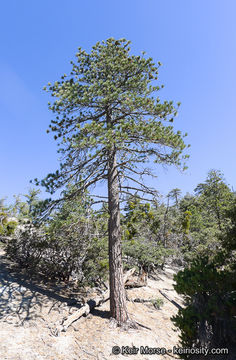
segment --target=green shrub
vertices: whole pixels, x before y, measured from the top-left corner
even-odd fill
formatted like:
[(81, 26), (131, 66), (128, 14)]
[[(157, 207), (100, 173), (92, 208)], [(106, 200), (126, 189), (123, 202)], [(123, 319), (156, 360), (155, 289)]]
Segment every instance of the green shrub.
[(13, 235), (15, 231), (18, 224), (16, 221), (10, 221), (5, 225), (6, 231), (6, 235), (8, 236)]
[(163, 299), (159, 298), (155, 298), (157, 299), (154, 299), (151, 301), (153, 306), (157, 309), (160, 310), (164, 303)]
[[(172, 318), (173, 322), (181, 330), (181, 345), (184, 347), (191, 347), (195, 346), (200, 347), (205, 346), (209, 348), (214, 347), (226, 347), (236, 343), (236, 337), (232, 334), (236, 334), (236, 321), (232, 314), (232, 310), (236, 305), (236, 280), (234, 274), (231, 269), (225, 270), (219, 263), (212, 261), (206, 256), (202, 256), (193, 260), (190, 267), (178, 273), (174, 278), (176, 282), (175, 289), (178, 293), (183, 295), (187, 306), (179, 311), (177, 315)], [(218, 255), (218, 260), (221, 258)]]

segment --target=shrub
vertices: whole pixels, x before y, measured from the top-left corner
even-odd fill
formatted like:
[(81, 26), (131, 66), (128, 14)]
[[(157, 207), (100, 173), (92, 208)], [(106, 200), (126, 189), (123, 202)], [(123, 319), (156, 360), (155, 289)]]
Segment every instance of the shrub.
[(159, 310), (163, 305), (164, 303), (163, 299), (159, 298), (155, 298), (157, 299), (152, 300), (152, 303), (155, 308)]
[(219, 262), (220, 254), (214, 261), (209, 261), (209, 257), (198, 257), (192, 261), (191, 266), (178, 273), (174, 278), (176, 282), (175, 289), (179, 294), (183, 294), (186, 302), (186, 308), (179, 310), (177, 315), (172, 318), (173, 322), (181, 331), (181, 345), (184, 347), (228, 347), (236, 343), (236, 321), (232, 314), (232, 310), (236, 305), (236, 280), (232, 270), (223, 268)]

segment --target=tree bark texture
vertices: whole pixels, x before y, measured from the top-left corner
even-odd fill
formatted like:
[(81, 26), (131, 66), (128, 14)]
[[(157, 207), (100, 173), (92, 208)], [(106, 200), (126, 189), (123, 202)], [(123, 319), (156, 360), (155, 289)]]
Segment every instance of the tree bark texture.
[(110, 309), (111, 317), (115, 319), (119, 325), (121, 325), (129, 320), (126, 305), (126, 298), (123, 283), (123, 270), (122, 261), (121, 238), (120, 218), (119, 197), (119, 193), (118, 174), (116, 160), (116, 153), (115, 146), (113, 146), (109, 153), (108, 166), (108, 197), (109, 219), (108, 229), (109, 231), (109, 272), (110, 294)]

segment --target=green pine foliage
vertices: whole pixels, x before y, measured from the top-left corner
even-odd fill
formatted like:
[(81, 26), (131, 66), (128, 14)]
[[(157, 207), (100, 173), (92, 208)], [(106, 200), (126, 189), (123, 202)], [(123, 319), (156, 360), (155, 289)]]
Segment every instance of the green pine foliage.
[(220, 246), (221, 246), (220, 239), (222, 233), (230, 224), (229, 218), (226, 213), (230, 209), (235, 197), (235, 195), (226, 184), (222, 172), (215, 170), (211, 170), (208, 174), (205, 182), (198, 185), (195, 190), (195, 195), (188, 194), (181, 199), (179, 203), (179, 215), (181, 220), (183, 233), (182, 242), (182, 252), (186, 261), (189, 261), (199, 254), (206, 255), (213, 258)]
[(134, 265), (149, 270), (161, 265), (164, 258), (172, 253), (171, 248), (165, 248), (160, 238), (161, 224), (161, 218), (158, 205), (153, 206), (148, 203), (141, 202), (139, 198), (134, 196), (129, 199), (125, 208), (125, 216), (123, 216), (122, 226), (123, 232), (123, 242), (124, 260), (127, 265)]
[(221, 256), (221, 262), (211, 260), (207, 257), (198, 257), (193, 260), (188, 268), (178, 273), (175, 277), (176, 284), (175, 289), (178, 293), (183, 295), (185, 300), (186, 306), (181, 310), (172, 319), (174, 323), (181, 331), (181, 345), (184, 347), (205, 347), (209, 348), (216, 347), (228, 347), (235, 346), (236, 342), (236, 322), (235, 318), (236, 294), (236, 289), (235, 272), (232, 268), (224, 269), (222, 266), (225, 261), (222, 264), (222, 253), (218, 258), (218, 261)]
[(108, 251), (108, 247), (107, 238), (103, 236), (99, 237), (94, 237), (91, 242), (90, 242), (82, 268), (84, 279), (84, 283), (91, 285), (100, 285), (104, 282), (108, 280), (109, 266)]
[[(235, 194), (231, 192), (217, 172), (210, 172), (206, 182), (198, 186), (199, 193), (197, 199), (206, 202), (209, 197), (209, 202), (202, 215), (207, 216), (211, 219), (206, 224), (214, 224), (209, 232), (209, 236), (213, 237), (212, 242), (207, 241), (202, 247), (202, 252), (189, 258), (187, 267), (175, 276), (176, 283), (175, 288), (178, 293), (183, 295), (187, 306), (178, 313), (173, 319), (174, 324), (181, 330), (181, 337), (182, 345), (188, 347), (226, 347), (230, 349), (234, 349), (236, 345), (236, 320), (235, 316), (236, 312), (236, 245), (235, 218), (236, 210)], [(206, 225), (202, 225), (199, 229), (203, 231), (200, 237), (205, 233), (204, 230)], [(212, 198), (212, 186), (214, 196)], [(215, 245), (213, 249), (212, 244)]]
[(36, 184), (42, 184), (51, 194), (71, 181), (77, 183), (77, 191), (83, 191), (93, 185), (108, 178), (108, 157), (111, 148), (115, 149), (118, 161), (117, 167), (120, 185), (120, 195), (137, 191), (147, 193), (152, 195), (156, 193), (154, 189), (147, 188), (142, 181), (137, 181), (140, 175), (151, 174), (149, 169), (141, 170), (140, 163), (147, 163), (151, 160), (155, 163), (174, 164), (185, 168), (185, 162), (189, 155), (181, 155), (186, 146), (183, 139), (186, 135), (174, 130), (172, 123), (174, 118), (177, 114), (179, 105), (174, 105), (173, 101), (166, 101), (162, 102), (158, 96), (161, 86), (156, 84), (160, 64), (156, 65), (151, 57), (147, 59), (144, 55), (140, 56), (130, 55), (130, 42), (124, 39), (116, 40), (112, 38), (105, 41), (98, 42), (89, 53), (79, 48), (76, 57), (76, 61), (71, 61), (72, 69), (69, 75), (63, 75), (60, 80), (44, 88), (55, 98), (54, 102), (49, 104), (49, 108), (55, 115), (55, 119), (51, 123), (48, 130), (55, 134), (54, 138), (59, 142), (61, 158), (60, 170), (50, 174), (42, 181), (35, 180)]
[[(107, 222), (108, 218), (107, 209), (102, 209), (97, 215), (91, 207), (91, 201), (88, 196), (82, 197), (77, 196), (74, 200), (60, 202), (58, 208), (54, 210), (50, 217), (43, 222), (32, 221), (22, 222), (22, 213), (18, 213), (21, 220), (20, 227), (12, 238), (8, 240), (6, 247), (6, 251), (9, 257), (15, 261), (19, 262), (22, 267), (28, 268), (31, 272), (40, 273), (50, 279), (68, 280), (73, 278), (79, 280), (79, 284), (98, 284), (107, 279), (108, 271), (108, 247), (106, 235), (107, 235)], [(72, 185), (66, 190), (68, 194), (74, 190)], [(43, 200), (38, 200), (36, 205)]]
[(30, 268), (33, 272), (39, 272), (51, 278), (68, 279), (75, 272), (82, 278), (81, 269), (82, 265), (91, 237), (92, 229), (94, 226), (92, 218), (92, 212), (88, 201), (77, 197), (72, 203), (64, 202), (51, 216), (47, 221), (36, 226), (31, 220), (29, 223), (23, 223), (17, 232), (17, 236), (8, 241), (6, 250), (9, 256), (20, 263), (24, 267)]

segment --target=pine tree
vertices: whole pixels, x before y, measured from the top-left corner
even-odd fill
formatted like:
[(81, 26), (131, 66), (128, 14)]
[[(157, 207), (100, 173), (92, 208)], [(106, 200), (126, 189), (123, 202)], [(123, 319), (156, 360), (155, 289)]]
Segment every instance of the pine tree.
[(188, 156), (182, 156), (185, 145), (181, 131), (175, 132), (172, 125), (164, 122), (172, 122), (177, 113), (178, 105), (174, 106), (172, 101), (161, 102), (157, 94), (161, 87), (151, 85), (152, 80), (157, 80), (160, 63), (156, 66), (152, 58), (145, 58), (145, 52), (140, 56), (130, 55), (130, 42), (124, 39), (116, 40), (111, 38), (105, 41), (98, 42), (89, 53), (79, 48), (76, 55), (77, 61), (72, 63), (72, 70), (69, 76), (63, 75), (60, 81), (50, 84), (46, 88), (56, 100), (53, 104), (49, 104), (49, 109), (58, 115), (49, 126), (51, 131), (55, 132), (55, 139), (61, 138), (59, 153), (63, 154), (60, 169), (40, 182), (36, 179), (36, 183), (45, 186), (50, 193), (54, 193), (57, 189), (62, 188), (70, 181), (76, 182), (76, 189), (71, 197), (86, 190), (91, 186), (105, 180), (108, 186), (109, 235), (110, 306), (111, 316), (120, 326), (128, 321), (123, 283), (120, 219), (120, 196), (135, 193), (141, 197), (143, 192), (154, 196), (155, 190), (146, 186), (140, 177), (151, 174), (150, 169), (142, 168), (142, 164), (151, 161), (155, 163), (183, 166), (183, 159)]
[(225, 211), (229, 206), (233, 198), (233, 194), (227, 184), (225, 183), (223, 174), (218, 170), (210, 170), (205, 183), (201, 183), (196, 187), (195, 192), (197, 195), (202, 196), (203, 200), (205, 200), (205, 203), (209, 211), (213, 213), (216, 219), (219, 231), (223, 230), (224, 226)]

